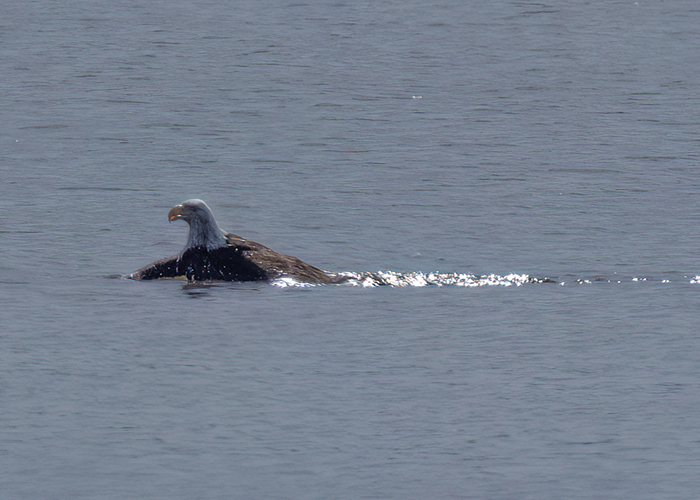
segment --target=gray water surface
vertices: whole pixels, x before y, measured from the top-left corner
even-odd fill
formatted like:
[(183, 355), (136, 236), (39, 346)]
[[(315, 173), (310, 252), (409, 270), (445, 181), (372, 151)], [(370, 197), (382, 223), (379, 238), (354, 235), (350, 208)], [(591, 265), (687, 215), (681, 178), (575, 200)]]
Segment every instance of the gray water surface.
[[(459, 498), (490, 499), (697, 499), (700, 462), (700, 284), (698, 258), (700, 118), (700, 11), (695, 2), (622, 1), (555, 4), (520, 2), (357, 2), (337, 3), (235, 2), (53, 2), (42, 0), (0, 6), (0, 326), (0, 495), (9, 499), (256, 499)], [(361, 277), (352, 285), (307, 287), (254, 283), (188, 284), (182, 281), (134, 282), (120, 277), (156, 259), (177, 253), (186, 240), (186, 224), (166, 222), (171, 206), (194, 197), (207, 200), (222, 227), (327, 270)]]

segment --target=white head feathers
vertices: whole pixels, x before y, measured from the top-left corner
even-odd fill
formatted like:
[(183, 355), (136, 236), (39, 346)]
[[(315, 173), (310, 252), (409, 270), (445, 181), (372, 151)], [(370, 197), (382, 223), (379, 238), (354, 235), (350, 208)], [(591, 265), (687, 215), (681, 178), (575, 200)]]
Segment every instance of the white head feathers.
[(209, 249), (213, 249), (223, 247), (227, 245), (224, 231), (220, 229), (215, 219), (211, 210), (204, 201), (197, 199), (190, 199), (172, 208), (168, 214), (168, 220), (171, 221), (181, 219), (185, 221), (189, 224), (190, 228), (186, 249), (199, 246)]

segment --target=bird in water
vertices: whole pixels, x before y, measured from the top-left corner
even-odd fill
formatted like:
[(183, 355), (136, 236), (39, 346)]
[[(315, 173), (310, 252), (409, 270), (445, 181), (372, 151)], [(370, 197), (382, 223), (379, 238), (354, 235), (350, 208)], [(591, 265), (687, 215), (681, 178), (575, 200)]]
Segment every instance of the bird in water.
[(288, 277), (303, 283), (326, 284), (337, 284), (346, 281), (346, 277), (328, 273), (302, 261), (295, 257), (276, 252), (261, 244), (222, 230), (218, 225), (211, 210), (203, 200), (191, 199), (173, 207), (168, 214), (169, 221), (183, 220), (189, 224), (189, 233), (186, 246), (179, 254), (156, 261), (130, 274), (128, 278), (136, 280), (148, 280), (164, 278), (186, 277), (188, 281), (268, 281)]

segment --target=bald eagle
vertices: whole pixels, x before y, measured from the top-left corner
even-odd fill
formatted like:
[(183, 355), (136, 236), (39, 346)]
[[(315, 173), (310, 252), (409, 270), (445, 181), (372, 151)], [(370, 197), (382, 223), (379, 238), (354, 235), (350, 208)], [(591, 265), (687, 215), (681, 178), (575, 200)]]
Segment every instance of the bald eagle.
[(189, 234), (187, 244), (180, 254), (156, 261), (130, 274), (128, 278), (136, 280), (148, 280), (173, 277), (186, 277), (188, 281), (261, 281), (287, 277), (306, 283), (331, 284), (341, 283), (348, 278), (327, 273), (292, 256), (278, 253), (261, 244), (224, 231), (218, 225), (211, 210), (203, 200), (191, 199), (173, 207), (168, 214), (169, 221), (183, 220), (189, 224)]

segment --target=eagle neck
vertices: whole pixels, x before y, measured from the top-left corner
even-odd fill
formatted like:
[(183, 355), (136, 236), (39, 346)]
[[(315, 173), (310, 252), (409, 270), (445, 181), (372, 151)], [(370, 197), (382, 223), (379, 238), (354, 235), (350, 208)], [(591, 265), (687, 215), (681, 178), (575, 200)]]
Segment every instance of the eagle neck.
[(189, 223), (190, 227), (189, 231), (188, 240), (185, 250), (197, 247), (202, 247), (211, 250), (226, 246), (225, 232), (220, 228), (211, 214), (207, 214), (203, 217), (193, 218)]

